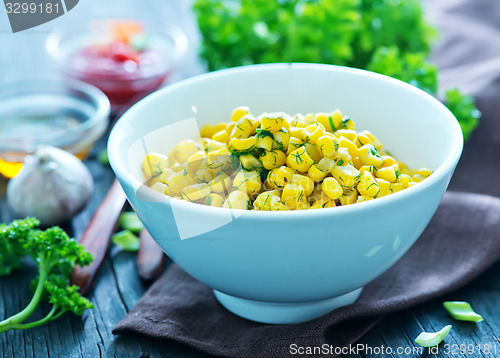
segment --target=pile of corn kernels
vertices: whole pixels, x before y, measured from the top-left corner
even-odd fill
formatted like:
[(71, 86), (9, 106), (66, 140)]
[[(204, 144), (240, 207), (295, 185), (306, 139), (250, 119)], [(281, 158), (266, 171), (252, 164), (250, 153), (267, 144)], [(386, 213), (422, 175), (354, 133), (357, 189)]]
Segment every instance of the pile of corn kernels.
[(148, 186), (161, 193), (176, 198), (196, 203), (225, 208), (264, 210), (289, 210), (326, 208), (357, 203), (378, 198), (398, 192), (418, 183), (430, 175), (432, 171), (428, 169), (413, 170), (383, 151), (381, 142), (369, 131), (356, 132), (353, 120), (345, 116), (337, 109), (330, 113), (321, 113), (291, 116), (285, 113), (264, 113), (258, 116), (252, 115), (248, 107), (238, 107), (232, 111), (230, 122), (203, 126), (200, 141), (183, 140), (167, 155), (160, 153), (149, 153), (141, 165)]

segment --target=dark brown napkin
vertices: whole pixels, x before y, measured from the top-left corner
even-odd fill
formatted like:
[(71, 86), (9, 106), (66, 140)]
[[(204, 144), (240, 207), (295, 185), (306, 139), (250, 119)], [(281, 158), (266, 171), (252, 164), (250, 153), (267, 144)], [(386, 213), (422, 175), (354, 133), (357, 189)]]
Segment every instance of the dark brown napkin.
[(500, 199), (485, 195), (447, 192), (429, 226), (408, 253), (394, 266), (382, 276), (365, 287), (361, 296), (355, 304), (336, 310), (321, 318), (298, 325), (265, 325), (242, 319), (226, 311), (214, 298), (211, 289), (190, 277), (177, 266), (173, 264), (120, 323), (114, 328), (113, 333), (135, 332), (156, 338), (176, 341), (211, 354), (232, 357), (288, 357), (291, 343), (301, 346), (319, 346), (326, 343), (339, 348), (353, 343), (381, 319), (384, 314), (410, 307), (451, 291), (467, 283), (495, 262), (500, 256)]
[(440, 31), (440, 38), (430, 59), (439, 66), (440, 88), (444, 90), (453, 87), (459, 87), (462, 92), (473, 95), (479, 108), (483, 114), (479, 125), (465, 145), (463, 153), (450, 186), (450, 190), (487, 194), (500, 197), (500, 31), (500, 0), (425, 0), (428, 18)]

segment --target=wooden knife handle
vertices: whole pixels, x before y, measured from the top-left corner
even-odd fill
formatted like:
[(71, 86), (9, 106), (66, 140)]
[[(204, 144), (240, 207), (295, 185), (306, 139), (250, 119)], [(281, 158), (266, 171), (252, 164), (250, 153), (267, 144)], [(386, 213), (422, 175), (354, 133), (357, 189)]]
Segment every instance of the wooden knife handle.
[(91, 264), (83, 267), (79, 266), (75, 266), (71, 278), (71, 283), (80, 286), (80, 291), (83, 295), (87, 294), (99, 269), (101, 266), (109, 248), (112, 234), (113, 234), (117, 221), (126, 201), (126, 197), (117, 179), (115, 179), (107, 194), (97, 209), (79, 241), (93, 256), (93, 260)]
[(140, 245), (138, 255), (138, 272), (140, 277), (145, 280), (153, 280), (159, 277), (163, 270), (166, 258), (166, 256), (160, 246), (156, 243), (147, 230), (143, 228), (140, 233)]

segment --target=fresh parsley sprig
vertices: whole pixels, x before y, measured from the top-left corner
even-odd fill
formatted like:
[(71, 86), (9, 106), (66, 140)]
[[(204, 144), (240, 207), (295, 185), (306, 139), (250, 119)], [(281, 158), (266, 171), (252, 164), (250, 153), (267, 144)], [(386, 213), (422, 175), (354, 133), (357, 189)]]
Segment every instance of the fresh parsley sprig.
[[(9, 224), (0, 224), (0, 259), (1, 264), (0, 275), (5, 275), (22, 266), (21, 260), (27, 256), (32, 258), (38, 267), (38, 276), (33, 280), (34, 291), (32, 299), (24, 309), (0, 322), (0, 333), (15, 329), (26, 329), (35, 327), (56, 319), (66, 312), (72, 312), (80, 316), (86, 308), (94, 308), (93, 304), (78, 293), (78, 287), (74, 285), (69, 286), (69, 279), (75, 265), (88, 265), (92, 260), (92, 256), (86, 251), (84, 247), (71, 238), (60, 227), (54, 227), (43, 230), (36, 229), (40, 222), (32, 217), (21, 220), (16, 220)], [(25, 321), (33, 314), (43, 299), (47, 299), (53, 305), (48, 314), (39, 320), (26, 323)]]

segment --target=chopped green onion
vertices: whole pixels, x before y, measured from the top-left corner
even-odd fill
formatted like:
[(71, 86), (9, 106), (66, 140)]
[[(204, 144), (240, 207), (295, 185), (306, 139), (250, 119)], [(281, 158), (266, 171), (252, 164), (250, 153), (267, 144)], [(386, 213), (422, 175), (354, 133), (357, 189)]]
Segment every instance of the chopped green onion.
[(120, 214), (119, 219), (119, 223), (122, 228), (126, 230), (129, 230), (134, 233), (138, 233), (142, 230), (143, 226), (142, 222), (140, 220), (135, 212), (124, 212)]
[(444, 327), (444, 328), (437, 332), (427, 333), (429, 332), (423, 332), (415, 339), (415, 343), (423, 347), (433, 347), (439, 345), (442, 341), (448, 334), (451, 328), (452, 328), (451, 324)]
[(109, 165), (109, 161), (108, 154), (106, 149), (102, 149), (104, 150), (100, 151), (97, 158), (100, 163), (104, 165)]
[(337, 162), (337, 163), (338, 166), (342, 166), (343, 162), (344, 163), (343, 159), (339, 159)]
[(457, 320), (464, 321), (480, 322), (483, 321), (483, 317), (474, 311), (471, 306), (468, 302), (460, 301), (447, 301), (442, 303), (443, 305), (453, 318)]
[(140, 245), (140, 241), (138, 237), (129, 230), (124, 230), (117, 233), (112, 236), (112, 242), (116, 245), (127, 251), (131, 251), (133, 252), (138, 251)]

